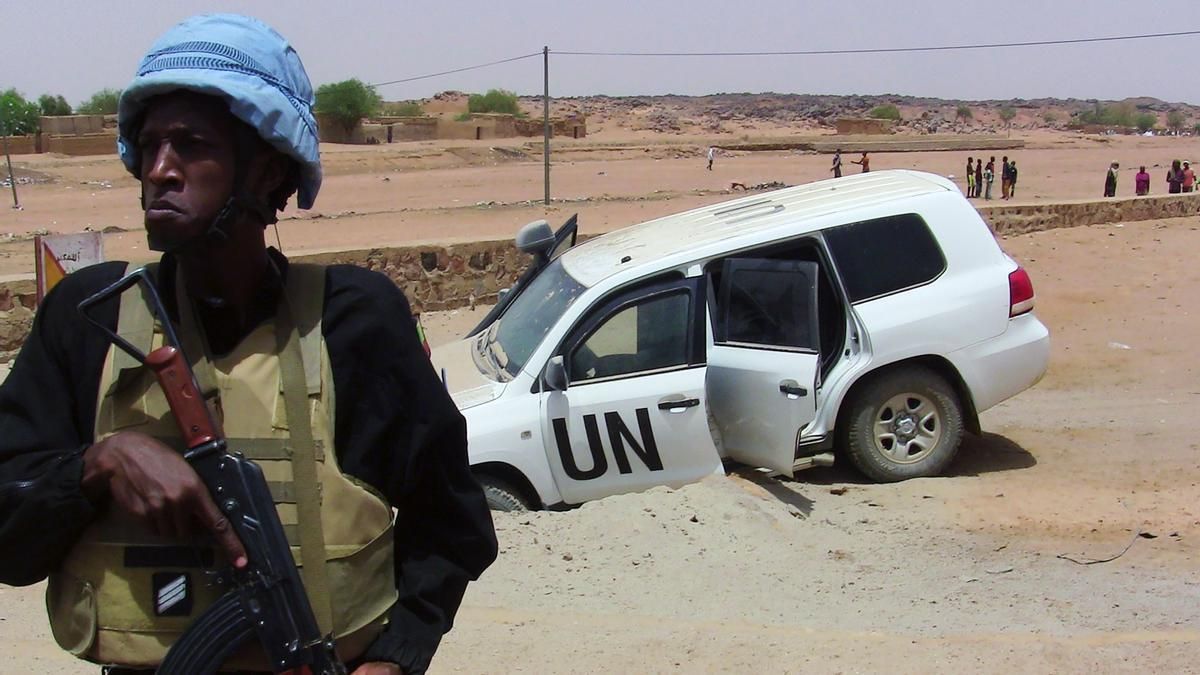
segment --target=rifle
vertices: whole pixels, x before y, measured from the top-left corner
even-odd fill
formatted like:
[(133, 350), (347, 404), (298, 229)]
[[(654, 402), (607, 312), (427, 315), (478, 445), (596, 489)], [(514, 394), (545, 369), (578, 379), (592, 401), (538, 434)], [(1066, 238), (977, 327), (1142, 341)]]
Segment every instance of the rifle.
[[(187, 447), (183, 455), (202, 480), (246, 550), (248, 563), (242, 570), (231, 567), (219, 574), (216, 581), (230, 588), (188, 627), (167, 653), (157, 672), (167, 674), (204, 675), (214, 673), (237, 649), (256, 635), (274, 673), (286, 675), (344, 675), (347, 669), (337, 658), (333, 636), (321, 634), (262, 471), (255, 462), (228, 450), (225, 438), (215, 424), (149, 272), (141, 267), (80, 303), (79, 311), (115, 345), (152, 370), (163, 392)], [(88, 311), (97, 304), (118, 296), (134, 286), (140, 286), (162, 324), (166, 344), (146, 354), (94, 318)]]

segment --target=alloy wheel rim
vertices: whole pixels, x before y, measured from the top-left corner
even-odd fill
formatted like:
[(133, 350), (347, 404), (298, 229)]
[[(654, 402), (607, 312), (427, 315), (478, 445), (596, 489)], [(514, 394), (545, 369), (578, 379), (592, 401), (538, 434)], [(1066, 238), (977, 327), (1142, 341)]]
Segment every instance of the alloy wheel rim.
[(937, 446), (942, 436), (942, 425), (939, 411), (930, 398), (923, 395), (909, 392), (895, 395), (879, 406), (874, 418), (873, 437), (876, 448), (884, 457), (897, 464), (911, 464), (925, 459)]

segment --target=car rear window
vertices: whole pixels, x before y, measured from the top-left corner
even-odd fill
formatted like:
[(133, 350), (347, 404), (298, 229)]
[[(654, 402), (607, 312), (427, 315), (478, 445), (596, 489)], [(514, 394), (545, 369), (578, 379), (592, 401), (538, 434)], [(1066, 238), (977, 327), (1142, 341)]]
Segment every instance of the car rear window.
[(824, 236), (844, 283), (851, 302), (861, 302), (926, 283), (938, 277), (947, 267), (944, 255), (923, 219), (915, 214), (904, 214), (854, 223), (825, 230)]

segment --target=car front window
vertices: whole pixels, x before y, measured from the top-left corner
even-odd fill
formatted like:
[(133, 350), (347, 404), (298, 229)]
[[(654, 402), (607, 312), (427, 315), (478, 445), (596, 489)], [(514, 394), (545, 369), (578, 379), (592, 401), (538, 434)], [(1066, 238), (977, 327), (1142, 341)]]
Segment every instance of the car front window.
[(551, 328), (582, 293), (586, 288), (567, 273), (561, 263), (561, 259), (556, 259), (540, 272), (487, 333), (487, 338), (482, 347), (486, 354), (498, 367), (499, 373), (503, 379), (511, 379), (523, 369), (529, 358)]

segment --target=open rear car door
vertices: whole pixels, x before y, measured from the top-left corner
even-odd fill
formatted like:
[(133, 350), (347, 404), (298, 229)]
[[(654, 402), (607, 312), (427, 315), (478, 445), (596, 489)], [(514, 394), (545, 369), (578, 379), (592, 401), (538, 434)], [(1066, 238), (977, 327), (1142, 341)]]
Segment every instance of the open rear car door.
[(707, 357), (706, 387), (708, 402), (728, 456), (739, 462), (792, 476), (799, 433), (815, 416), (819, 360), (817, 296), (818, 269), (815, 262), (767, 259), (727, 259), (722, 262), (719, 278), (714, 275), (715, 292), (709, 304), (712, 341)]

